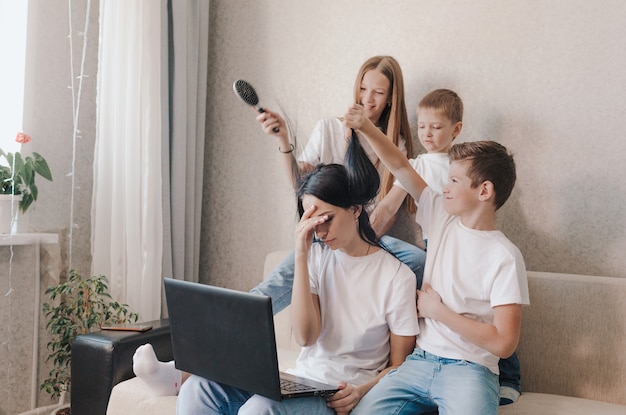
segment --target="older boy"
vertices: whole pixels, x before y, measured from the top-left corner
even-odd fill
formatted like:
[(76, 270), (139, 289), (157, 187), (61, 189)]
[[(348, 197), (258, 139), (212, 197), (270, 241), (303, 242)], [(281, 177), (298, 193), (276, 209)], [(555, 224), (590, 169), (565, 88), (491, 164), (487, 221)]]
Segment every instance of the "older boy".
[(453, 145), (450, 151), (450, 179), (442, 195), (430, 189), (400, 152), (401, 157), (363, 116), (360, 106), (356, 105), (348, 110), (344, 122), (347, 127), (358, 129), (364, 134), (380, 158), (419, 204), (417, 220), (430, 238), (422, 291), (418, 291), (418, 313), (421, 328), (414, 353), (396, 370), (391, 372), (363, 397), (353, 414), (407, 413), (431, 413), (436, 410), (441, 414), (497, 414), (499, 390), (498, 379), (498, 359), (510, 356), (516, 348), (520, 333), (522, 305), (529, 304), (525, 267), (520, 251), (495, 226), (496, 212), (509, 197), (516, 179), (514, 160), (502, 145), (488, 141), (472, 142)]

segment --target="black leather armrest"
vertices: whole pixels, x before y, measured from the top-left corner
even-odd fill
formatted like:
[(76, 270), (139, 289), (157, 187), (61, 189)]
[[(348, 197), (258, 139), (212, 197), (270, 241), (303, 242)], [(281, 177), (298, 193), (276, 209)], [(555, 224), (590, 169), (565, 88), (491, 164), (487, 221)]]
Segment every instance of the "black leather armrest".
[(132, 357), (137, 347), (147, 343), (151, 343), (159, 360), (164, 361), (173, 360), (169, 323), (168, 319), (147, 322), (154, 327), (146, 332), (114, 331), (101, 331), (78, 336), (72, 344), (71, 357), (71, 407), (72, 415), (105, 415), (112, 389), (116, 384), (133, 377), (132, 364)]

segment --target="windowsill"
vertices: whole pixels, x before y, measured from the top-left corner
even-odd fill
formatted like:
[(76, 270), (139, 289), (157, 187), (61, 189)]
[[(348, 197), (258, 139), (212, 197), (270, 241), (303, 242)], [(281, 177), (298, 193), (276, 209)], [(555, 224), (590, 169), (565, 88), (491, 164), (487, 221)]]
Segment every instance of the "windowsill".
[(59, 239), (58, 234), (54, 233), (18, 233), (16, 234), (0, 234), (0, 246), (19, 245), (29, 245), (38, 243), (43, 244), (57, 244)]

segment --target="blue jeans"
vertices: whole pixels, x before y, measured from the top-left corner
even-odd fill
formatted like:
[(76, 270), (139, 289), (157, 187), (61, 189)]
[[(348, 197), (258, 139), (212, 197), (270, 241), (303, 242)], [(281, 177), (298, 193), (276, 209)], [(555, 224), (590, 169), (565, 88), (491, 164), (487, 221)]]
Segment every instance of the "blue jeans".
[(459, 414), (470, 415), (496, 415), (498, 410), (499, 396), (498, 377), (484, 366), (462, 360), (443, 358), (416, 348), (403, 364), (383, 377), (361, 400), (351, 415), (386, 414), (392, 415), (415, 414), (430, 414), (453, 415)]
[(307, 397), (287, 399), (280, 402), (258, 395), (253, 395), (241, 408), (238, 415), (290, 415), (295, 414), (318, 415), (335, 415), (335, 411), (326, 405), (326, 398), (320, 397)]
[(187, 415), (212, 415), (216, 414), (225, 415), (231, 414), (236, 415), (241, 407), (252, 395), (249, 393), (240, 389), (216, 382), (195, 375), (191, 375), (182, 385), (176, 403), (176, 413)]
[[(266, 277), (264, 281), (251, 290), (252, 293), (264, 295), (271, 297), (272, 301), (273, 313), (276, 314), (285, 308), (290, 304), (293, 284), (295, 255), (292, 250), (285, 259), (275, 268)], [(386, 235), (380, 238), (381, 243), (399, 260), (408, 266), (412, 270), (416, 277), (418, 289), (421, 285), (423, 276), (426, 253), (418, 247), (398, 239)]]
[(278, 415), (300, 414), (315, 415), (334, 415), (335, 411), (327, 407), (326, 398), (318, 397), (311, 397), (287, 399), (280, 402), (258, 395), (254, 395), (240, 389), (192, 375), (183, 384), (179, 393), (176, 405), (176, 414), (191, 415)]

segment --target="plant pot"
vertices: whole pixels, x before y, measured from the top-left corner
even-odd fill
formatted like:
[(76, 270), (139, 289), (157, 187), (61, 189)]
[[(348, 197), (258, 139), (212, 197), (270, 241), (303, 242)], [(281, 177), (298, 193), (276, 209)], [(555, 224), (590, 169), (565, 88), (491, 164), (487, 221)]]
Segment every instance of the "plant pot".
[(61, 406), (52, 411), (50, 415), (59, 415), (70, 414), (70, 404), (65, 404)]
[(66, 402), (68, 401), (68, 396), (66, 391), (62, 391), (60, 396), (58, 406), (54, 407), (50, 415), (59, 415), (70, 414), (70, 403)]
[(18, 232), (18, 224), (23, 215), (19, 210), (19, 203), (22, 199), (22, 195), (8, 195), (2, 194), (0, 197), (0, 234), (14, 234)]

